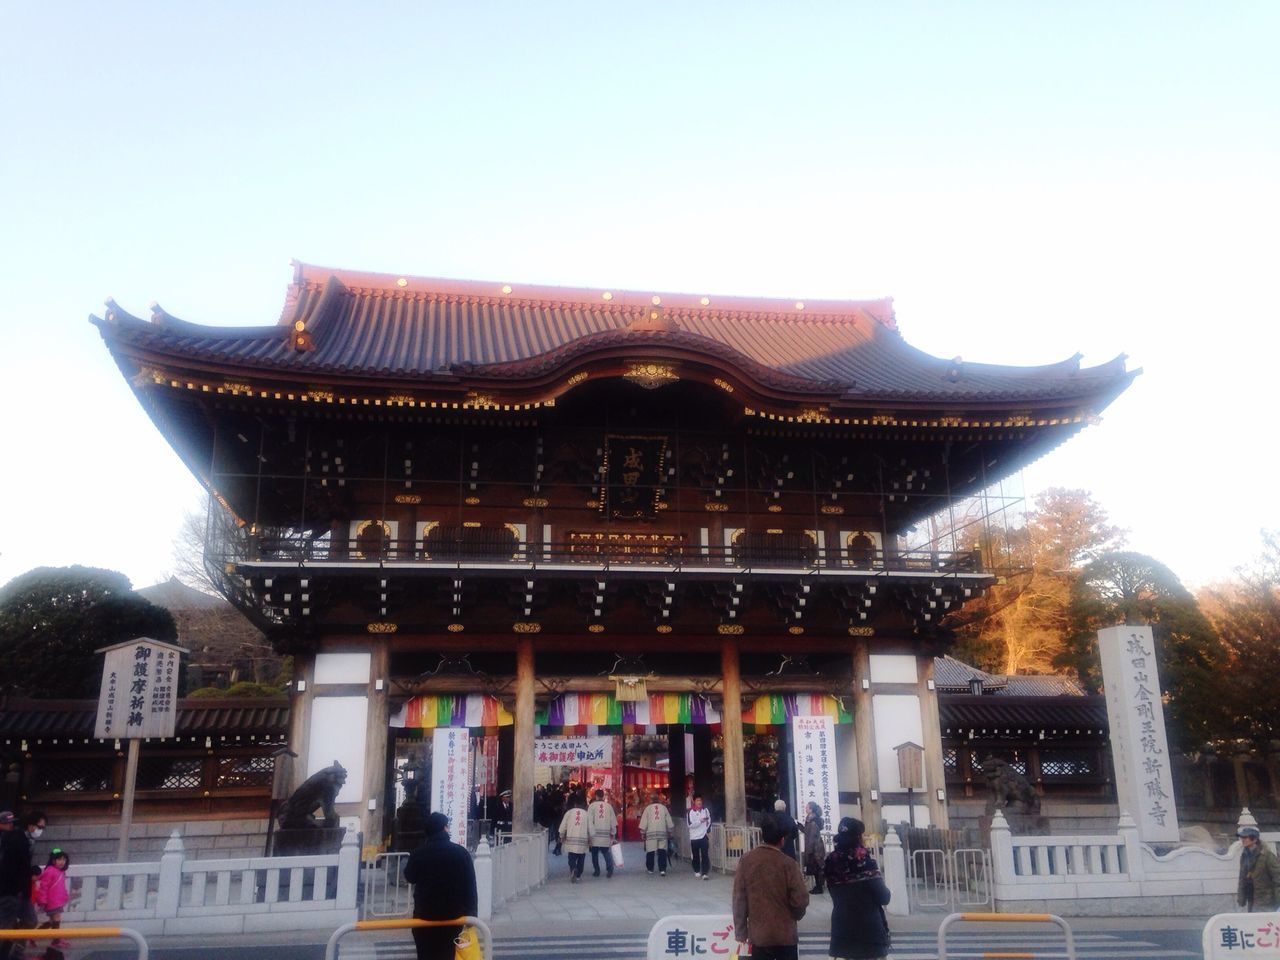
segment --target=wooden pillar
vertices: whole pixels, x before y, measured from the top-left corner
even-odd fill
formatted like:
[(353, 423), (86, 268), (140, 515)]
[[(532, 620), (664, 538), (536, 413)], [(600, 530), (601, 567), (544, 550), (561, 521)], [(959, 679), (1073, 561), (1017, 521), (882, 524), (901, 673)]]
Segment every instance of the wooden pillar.
[(1237, 793), (1237, 806), (1252, 806), (1252, 800), (1249, 794), (1245, 765), (1246, 754), (1238, 754), (1232, 760)]
[(872, 698), (869, 685), (870, 677), (869, 644), (865, 639), (855, 640), (853, 655), (853, 671), (854, 731), (860, 798), (861, 817), (869, 833), (881, 832), (881, 801), (872, 799), (873, 790), (878, 796), (879, 786)]
[[(387, 753), (389, 734), (389, 707), (388, 694), (390, 666), (389, 640), (385, 637), (371, 637), (369, 647), (371, 655), (371, 674), (368, 685), (368, 709), (366, 737), (363, 825), (364, 841), (366, 845), (379, 845), (390, 833), (388, 822), (389, 812), (384, 809), (386, 795)], [(369, 800), (375, 800), (374, 810), (369, 809)]]
[(945, 773), (943, 765), (939, 707), (934, 679), (934, 658), (930, 656), (917, 656), (917, 670), (924, 754), (924, 763), (927, 806), (932, 824), (941, 829), (949, 829), (948, 801), (938, 799), (939, 788), (945, 789)]
[(285, 797), (289, 796), (313, 771), (307, 770), (311, 722), (311, 707), (314, 696), (314, 654), (297, 654), (294, 658), (293, 684), (291, 694), (288, 746), (297, 756), (289, 766), (289, 782), (285, 784)]
[(723, 637), (721, 647), (721, 656), (724, 704), (722, 712), (725, 812), (725, 823), (729, 825), (747, 825), (744, 766), (744, 753), (739, 651), (738, 641), (731, 637)]
[(532, 638), (521, 637), (517, 640), (516, 657), (516, 681), (513, 741), (513, 772), (512, 795), (513, 833), (532, 833), (536, 828), (533, 817), (534, 779), (534, 711), (535, 661)]

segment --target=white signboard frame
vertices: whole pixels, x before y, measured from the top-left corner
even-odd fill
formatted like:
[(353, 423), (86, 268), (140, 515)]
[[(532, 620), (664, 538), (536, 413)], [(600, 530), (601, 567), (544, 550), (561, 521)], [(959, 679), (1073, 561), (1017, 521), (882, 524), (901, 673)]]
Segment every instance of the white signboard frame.
[(1153, 635), (1150, 627), (1145, 625), (1122, 625), (1098, 630), (1098, 644), (1107, 704), (1118, 803), (1121, 810), (1134, 818), (1141, 840), (1148, 842), (1178, 842), (1180, 836)]
[(1205, 960), (1224, 960), (1242, 957), (1254, 960), (1280, 960), (1280, 916), (1272, 910), (1253, 913), (1226, 913), (1213, 916), (1205, 926), (1202, 936), (1202, 947)]
[(472, 785), (470, 763), (469, 732), (464, 728), (438, 728), (433, 731), (432, 757), (431, 812), (439, 812), (448, 817), (450, 834), (456, 841), (465, 842), (466, 826), (470, 811)]
[(179, 685), (180, 655), (187, 651), (179, 646), (143, 637), (96, 650), (105, 655), (94, 737), (106, 740), (169, 738), (174, 736)]
[(542, 765), (573, 766), (612, 766), (613, 760), (612, 756), (613, 736), (597, 736), (595, 737), (555, 737), (535, 739), (533, 755), (535, 764)]
[(838, 780), (834, 722), (831, 716), (796, 716), (791, 718), (791, 727), (796, 804), (795, 819), (802, 824), (806, 816), (808, 803), (816, 802), (822, 811), (824, 830), (834, 833), (839, 816)]
[[(646, 960), (670, 960), (688, 957), (729, 957), (737, 943), (731, 915), (672, 915), (661, 918), (652, 927), (647, 941)], [(751, 955), (750, 945), (745, 945), (738, 955), (745, 958)]]

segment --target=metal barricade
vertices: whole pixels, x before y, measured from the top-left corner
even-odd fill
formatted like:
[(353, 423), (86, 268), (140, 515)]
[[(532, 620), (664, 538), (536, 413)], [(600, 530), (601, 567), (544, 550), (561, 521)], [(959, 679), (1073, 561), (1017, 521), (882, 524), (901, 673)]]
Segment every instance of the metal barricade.
[(982, 907), (991, 903), (992, 893), (990, 851), (980, 848), (963, 848), (952, 851), (948, 856), (953, 907)]
[(759, 845), (761, 832), (759, 827), (722, 825), (722, 841), (721, 862), (718, 868), (724, 873), (735, 871), (739, 860), (749, 851)]
[[(1064, 932), (1066, 947), (1065, 960), (1077, 960), (1073, 934), (1069, 924), (1062, 918), (1053, 914), (989, 913), (953, 913), (944, 918), (937, 932), (937, 960), (947, 960), (946, 943), (946, 934), (949, 927), (956, 922), (1025, 923), (1054, 923)], [(989, 958), (1004, 958), (1008, 960), (1034, 960), (1038, 958), (1052, 956), (1064, 956), (1056, 951), (1049, 953), (1039, 953), (1023, 951), (984, 951), (983, 956)]]
[(473, 916), (442, 920), (427, 920), (409, 919), (387, 920), (368, 920), (351, 922), (337, 928), (326, 943), (325, 960), (337, 960), (339, 941), (349, 933), (385, 930), (422, 928), (463, 925), (472, 927), (480, 931), (482, 937), (481, 942), (482, 960), (493, 960), (493, 940), (491, 930), (485, 922)]
[(910, 881), (914, 904), (920, 907), (949, 905), (949, 894), (946, 873), (946, 857), (944, 851), (935, 849), (918, 849), (912, 852)]
[(379, 918), (404, 917), (411, 912), (412, 890), (403, 875), (409, 852), (378, 853), (372, 861), (367, 861), (363, 866), (363, 892), (361, 914), (364, 919)]
[(68, 941), (98, 939), (131, 939), (138, 950), (138, 960), (149, 960), (149, 946), (140, 932), (131, 929), (120, 927), (79, 927), (81, 928), (35, 929), (0, 929), (0, 941), (20, 941), (30, 940), (37, 941), (63, 939)]

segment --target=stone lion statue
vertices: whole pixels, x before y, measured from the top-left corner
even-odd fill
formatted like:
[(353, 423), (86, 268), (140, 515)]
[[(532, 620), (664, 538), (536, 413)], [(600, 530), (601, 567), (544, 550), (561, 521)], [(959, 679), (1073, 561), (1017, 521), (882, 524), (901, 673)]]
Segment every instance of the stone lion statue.
[[(330, 766), (319, 770), (298, 787), (282, 805), (277, 813), (277, 822), (281, 830), (302, 829), (321, 827), (336, 827), (339, 820), (334, 808), (336, 796), (347, 780), (347, 772), (337, 760)], [(318, 807), (322, 809), (323, 821), (317, 820), (313, 814)]]
[(1022, 802), (1025, 812), (1038, 814), (1040, 810), (1040, 798), (1037, 792), (1025, 777), (1012, 768), (1004, 759), (988, 755), (981, 763), (981, 768), (986, 779), (990, 792), (989, 806), (991, 810), (1008, 808), (1013, 802)]

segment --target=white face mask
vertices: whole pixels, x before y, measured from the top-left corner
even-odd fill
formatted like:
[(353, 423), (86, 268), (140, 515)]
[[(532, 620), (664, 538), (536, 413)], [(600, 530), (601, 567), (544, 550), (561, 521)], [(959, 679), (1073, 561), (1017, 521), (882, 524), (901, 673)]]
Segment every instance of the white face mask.
[(42, 827), (37, 827), (33, 830), (31, 835), (33, 839), (37, 839), (41, 837), (44, 831)]

